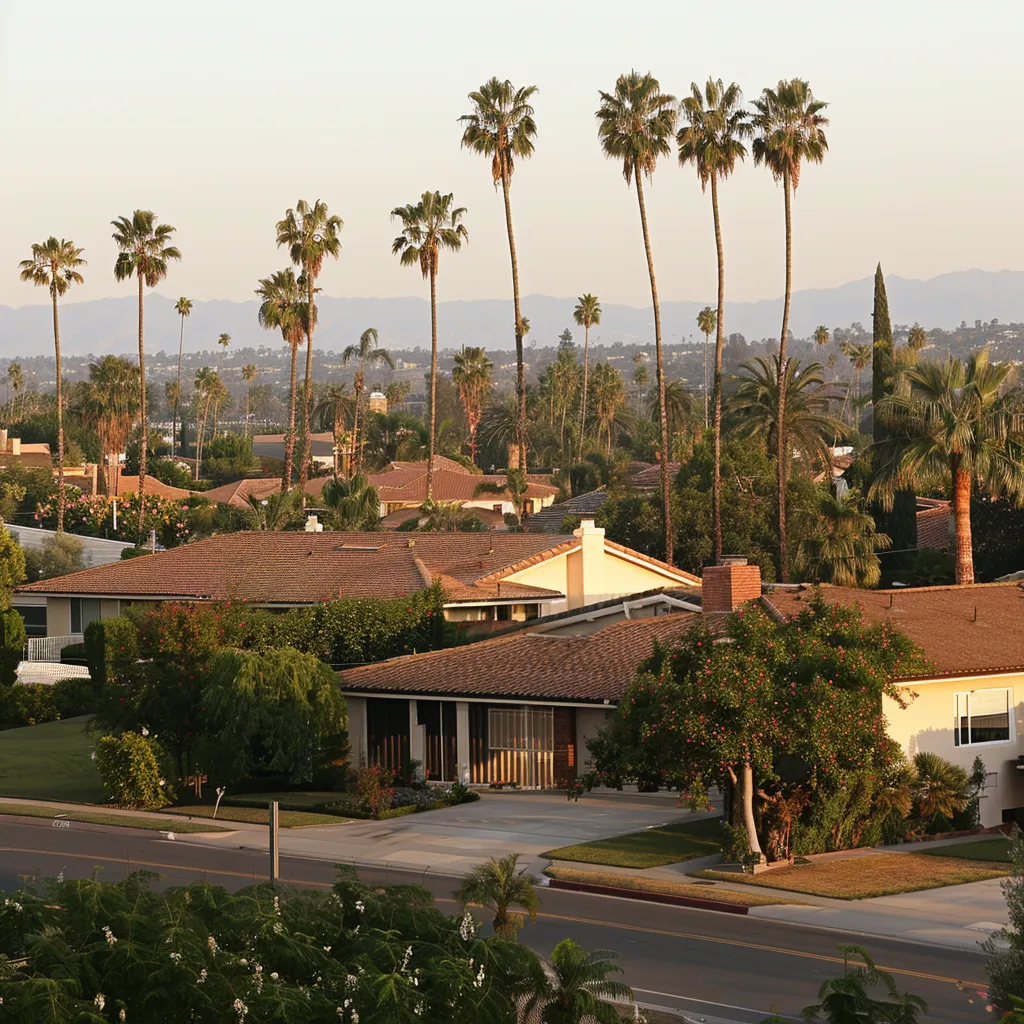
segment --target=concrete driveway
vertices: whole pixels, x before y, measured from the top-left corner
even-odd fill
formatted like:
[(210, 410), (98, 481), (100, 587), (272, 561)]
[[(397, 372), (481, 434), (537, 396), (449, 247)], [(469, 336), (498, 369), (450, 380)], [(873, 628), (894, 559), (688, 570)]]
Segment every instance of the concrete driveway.
[[(559, 793), (484, 793), (479, 802), (383, 821), (354, 821), (337, 825), (281, 831), (281, 853), (365, 865), (387, 865), (435, 873), (458, 874), (489, 858), (518, 852), (531, 870), (540, 871), (548, 862), (539, 855), (552, 848), (613, 836), (691, 817), (691, 813), (677, 808), (674, 794), (588, 794), (573, 804)], [(266, 836), (261, 832), (246, 831), (234, 834), (230, 841), (198, 836), (196, 841), (266, 848)]]

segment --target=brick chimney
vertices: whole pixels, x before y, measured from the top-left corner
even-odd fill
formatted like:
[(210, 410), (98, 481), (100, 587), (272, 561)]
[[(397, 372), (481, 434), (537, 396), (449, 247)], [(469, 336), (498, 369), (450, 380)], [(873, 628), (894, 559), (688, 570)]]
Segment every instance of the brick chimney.
[(748, 565), (747, 558), (740, 556), (723, 556), (719, 565), (705, 567), (702, 577), (702, 611), (707, 612), (729, 612), (735, 610), (745, 603), (759, 598), (761, 594), (761, 578), (759, 565)]

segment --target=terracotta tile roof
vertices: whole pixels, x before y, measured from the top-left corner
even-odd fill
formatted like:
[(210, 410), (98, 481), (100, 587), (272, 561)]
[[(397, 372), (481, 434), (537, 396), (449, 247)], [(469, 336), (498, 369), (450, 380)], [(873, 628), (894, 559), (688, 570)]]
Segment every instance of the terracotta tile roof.
[[(660, 485), (660, 464), (655, 464), (630, 475), (629, 480), (630, 486), (640, 489), (653, 488)], [(668, 469), (670, 478), (674, 478), (678, 473), (682, 464), (678, 462), (669, 462)]]
[[(1024, 589), (1011, 582), (957, 587), (902, 588), (876, 591), (824, 586), (820, 588), (824, 599), (832, 603), (860, 605), (866, 621), (873, 623), (891, 621), (920, 646), (941, 675), (985, 674), (1006, 671), (1024, 670)], [(793, 589), (774, 588), (761, 599), (779, 614), (788, 617), (798, 614), (812, 598), (813, 588), (801, 587)]]
[[(262, 478), (246, 478), (198, 493), (213, 503), (226, 503), (239, 508), (248, 507), (247, 498), (250, 494), (260, 499), (280, 490), (281, 482), (280, 477), (264, 477)], [(315, 477), (308, 480), (305, 489), (307, 494), (318, 496), (322, 493), (323, 488), (329, 477)]]
[[(422, 503), (426, 498), (426, 470), (424, 462), (422, 469), (417, 470), (401, 464), (397, 468), (369, 476), (369, 482), (376, 487), (382, 502)], [(482, 483), (505, 484), (504, 474), (471, 474), (462, 467), (452, 470), (435, 466), (432, 485), (434, 501), (474, 501), (477, 486)], [(530, 497), (554, 497), (558, 492), (558, 488), (551, 485), (528, 482), (526, 494)], [(479, 500), (491, 499), (496, 503), (504, 499), (511, 500), (506, 492), (502, 494), (480, 496)]]
[[(397, 509), (381, 519), (380, 524), (381, 528), (389, 530), (396, 530), (400, 526), (411, 519), (423, 518), (423, 514), (418, 506)], [(465, 510), (480, 520), (486, 528), (502, 531), (507, 530), (503, 514), (488, 508), (470, 507)]]
[(944, 549), (950, 547), (949, 526), (951, 511), (951, 503), (946, 499), (930, 499), (918, 497), (916, 516), (917, 538), (917, 548)]
[(444, 650), (406, 656), (341, 672), (342, 688), (350, 692), (426, 694), (556, 700), (599, 703), (617, 701), (625, 687), (635, 678), (637, 665), (653, 651), (654, 643), (670, 644), (694, 624), (700, 613), (682, 613), (620, 622), (588, 635), (558, 636), (520, 632)]
[(401, 597), (419, 590), (436, 577), (449, 581), (455, 592), (451, 601), (483, 601), (518, 597), (553, 596), (553, 592), (516, 584), (497, 585), (502, 570), (567, 542), (567, 538), (517, 533), (493, 534), (417, 534), (407, 537), (385, 532), (351, 533), (247, 532), (218, 536), (139, 559), (115, 563), (22, 587), (27, 593), (222, 600), (246, 600), (253, 603), (304, 604), (344, 597)]
[(561, 525), (566, 516), (594, 515), (606, 501), (608, 496), (604, 490), (595, 490), (546, 507), (530, 516), (527, 523), (527, 529), (531, 532), (539, 532), (556, 533), (561, 532)]
[[(168, 500), (182, 500), (192, 496), (195, 492), (166, 484), (151, 475), (146, 476), (146, 495), (155, 495)], [(117, 486), (118, 496), (138, 492), (139, 478), (136, 474), (132, 476), (121, 474), (118, 479)]]
[[(469, 475), (474, 475), (471, 470), (458, 461), (439, 455), (435, 455), (433, 461), (435, 472), (440, 469), (444, 469)], [(380, 472), (385, 473), (400, 470), (411, 470), (421, 475), (426, 469), (426, 460), (418, 461), (393, 461)]]

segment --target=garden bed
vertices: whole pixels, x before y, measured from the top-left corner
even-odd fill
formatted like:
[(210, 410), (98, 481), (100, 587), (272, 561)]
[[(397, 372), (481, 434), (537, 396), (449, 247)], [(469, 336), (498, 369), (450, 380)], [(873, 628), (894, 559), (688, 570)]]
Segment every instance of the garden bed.
[(722, 827), (720, 818), (708, 818), (651, 828), (606, 839), (552, 849), (541, 855), (550, 859), (632, 868), (644, 868), (665, 865), (721, 853)]
[(708, 870), (692, 872), (693, 877), (713, 879), (748, 885), (845, 900), (865, 899), (998, 878), (1006, 875), (1008, 871), (992, 862), (965, 860), (953, 857), (927, 856), (923, 850), (919, 853), (885, 853), (822, 861), (773, 869), (754, 875)]

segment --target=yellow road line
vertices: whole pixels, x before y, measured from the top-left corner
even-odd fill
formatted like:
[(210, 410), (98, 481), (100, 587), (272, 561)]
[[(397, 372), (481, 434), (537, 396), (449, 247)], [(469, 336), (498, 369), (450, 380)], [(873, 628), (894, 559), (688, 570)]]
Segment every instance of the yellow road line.
[[(681, 938), (804, 958), (830, 963), (845, 964), (844, 958), (739, 940), (673, 930), (657, 929), (638, 925), (542, 912), (537, 917), (565, 922), (615, 928), (666, 937)], [(200, 871), (204, 874), (264, 880), (269, 876), (258, 873), (254, 875), (243, 872), (209, 868), (194, 868), (186, 866), (108, 856), (98, 858), (104, 861), (149, 868), (160, 868), (176, 871)], [(881, 967), (890, 973), (960, 986), (986, 988), (988, 983), (980, 983), (892, 967)], [(83, 859), (97, 861), (96, 855), (0, 846), (0, 852), (6, 852)], [(291, 884), (329, 889), (332, 883), (293, 879), (283, 880)], [(457, 903), (454, 899), (435, 896), (435, 903)]]

